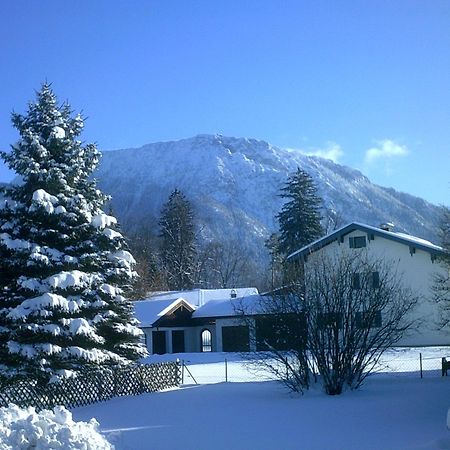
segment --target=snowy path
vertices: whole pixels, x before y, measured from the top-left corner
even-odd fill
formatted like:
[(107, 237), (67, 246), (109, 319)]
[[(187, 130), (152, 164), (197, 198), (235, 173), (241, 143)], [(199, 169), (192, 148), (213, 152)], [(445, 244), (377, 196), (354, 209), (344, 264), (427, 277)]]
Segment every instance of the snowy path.
[(450, 434), (445, 425), (447, 409), (450, 405), (450, 378), (435, 377), (426, 379), (377, 375), (370, 378), (360, 391), (346, 393), (338, 397), (330, 397), (315, 389), (303, 396), (292, 395), (275, 382), (225, 383), (185, 387), (164, 392), (134, 397), (118, 398), (105, 403), (74, 409), (74, 420), (86, 420), (96, 416), (102, 428), (118, 450), (139, 449), (168, 450), (239, 449), (274, 450), (305, 449), (309, 450), (422, 449), (450, 448)]

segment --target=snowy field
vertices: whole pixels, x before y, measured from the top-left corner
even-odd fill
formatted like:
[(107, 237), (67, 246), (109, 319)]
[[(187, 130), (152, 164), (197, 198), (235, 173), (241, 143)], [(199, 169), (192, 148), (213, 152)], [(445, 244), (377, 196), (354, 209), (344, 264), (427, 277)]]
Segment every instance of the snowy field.
[[(153, 355), (144, 361), (148, 363), (179, 360), (183, 362), (187, 369), (184, 370), (184, 384), (207, 384), (227, 381), (234, 382), (269, 381), (273, 379), (270, 373), (262, 371), (248, 360), (243, 359), (239, 353), (215, 353), (168, 354), (162, 355)], [(420, 377), (420, 355), (422, 355), (423, 377), (437, 376), (441, 374), (441, 360), (442, 356), (450, 357), (450, 347), (429, 347), (427, 348), (395, 348), (385, 353), (376, 368), (377, 373), (385, 373), (394, 376), (401, 376)]]
[[(370, 377), (361, 389), (335, 397), (327, 396), (316, 386), (303, 396), (292, 394), (275, 381), (242, 381), (246, 369), (237, 355), (228, 355), (231, 363), (227, 365), (230, 373), (241, 374), (240, 382), (214, 383), (210, 377), (210, 384), (186, 384), (180, 388), (136, 397), (125, 397), (73, 410), (74, 419), (86, 421), (95, 416), (100, 423), (100, 429), (119, 450), (173, 450), (233, 449), (278, 450), (301, 449), (342, 450), (387, 449), (450, 449), (450, 432), (446, 427), (446, 416), (450, 403), (450, 378), (440, 376), (436, 371), (424, 373), (423, 380), (414, 371), (401, 374), (380, 373)], [(203, 372), (205, 380), (222, 367), (224, 354), (184, 354), (184, 359), (190, 361), (188, 367), (199, 375)], [(414, 349), (392, 352), (390, 363), (403, 364), (407, 361), (417, 363)], [(423, 356), (425, 362), (445, 356), (445, 349), (430, 349)], [(166, 359), (175, 355), (151, 358), (151, 360)]]

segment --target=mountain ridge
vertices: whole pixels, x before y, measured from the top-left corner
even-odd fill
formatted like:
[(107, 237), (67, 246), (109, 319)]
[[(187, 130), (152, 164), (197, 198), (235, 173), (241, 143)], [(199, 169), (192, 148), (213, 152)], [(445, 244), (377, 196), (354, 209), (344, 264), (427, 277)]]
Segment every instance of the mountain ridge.
[(225, 236), (239, 242), (257, 256), (265, 252), (263, 244), (268, 235), (277, 229), (275, 217), (283, 205), (279, 194), (289, 175), (299, 167), (308, 172), (314, 180), (326, 209), (343, 224), (349, 222), (356, 221), (376, 226), (383, 222), (393, 222), (398, 230), (436, 242), (439, 208), (423, 199), (393, 189), (373, 184), (361, 171), (315, 156), (308, 156), (295, 151), (278, 148), (263, 140), (202, 134), (191, 138), (147, 144), (138, 148), (120, 149), (103, 152), (103, 158), (95, 174), (101, 189), (112, 196), (112, 207), (126, 231), (132, 229), (143, 222), (156, 224), (162, 206), (174, 188), (181, 189), (192, 203), (199, 223), (202, 237), (208, 240), (221, 240)]

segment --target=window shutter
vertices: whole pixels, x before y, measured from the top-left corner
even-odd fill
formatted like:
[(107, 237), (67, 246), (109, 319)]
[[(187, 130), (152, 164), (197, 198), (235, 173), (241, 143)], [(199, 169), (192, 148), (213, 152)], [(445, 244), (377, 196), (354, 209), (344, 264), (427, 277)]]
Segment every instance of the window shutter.
[(372, 287), (375, 288), (379, 288), (380, 283), (379, 272), (375, 271), (377, 272), (372, 272)]
[(362, 312), (356, 312), (355, 318), (355, 322), (356, 328), (360, 329), (363, 328)]
[(349, 237), (349, 244), (350, 248), (354, 248), (354, 239), (353, 237)]
[(374, 327), (376, 327), (378, 328), (382, 326), (382, 316), (381, 311), (377, 311), (376, 314), (374, 322)]
[(360, 289), (361, 287), (360, 279), (360, 275), (359, 273), (355, 273), (353, 274), (352, 285), (353, 289)]

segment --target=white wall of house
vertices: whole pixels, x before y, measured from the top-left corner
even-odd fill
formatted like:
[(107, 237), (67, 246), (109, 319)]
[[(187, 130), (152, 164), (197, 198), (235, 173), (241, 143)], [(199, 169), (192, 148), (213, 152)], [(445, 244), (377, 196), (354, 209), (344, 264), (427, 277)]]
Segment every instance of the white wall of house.
[(166, 353), (173, 353), (172, 331), (183, 330), (185, 339), (185, 353), (197, 352), (201, 352), (202, 350), (201, 334), (204, 329), (208, 329), (211, 333), (212, 352), (219, 351), (222, 350), (217, 350), (218, 348), (215, 325), (208, 325), (193, 327), (155, 327), (153, 328), (149, 327), (141, 328), (145, 335), (146, 346), (150, 354), (153, 354), (153, 348), (152, 331), (164, 331), (166, 340)]
[[(445, 330), (439, 330), (438, 324), (439, 314), (439, 307), (432, 299), (432, 287), (437, 273), (444, 273), (445, 269), (426, 251), (416, 248), (413, 243), (406, 244), (388, 239), (375, 235), (373, 240), (369, 240), (367, 232), (355, 230), (344, 237), (344, 242), (335, 241), (308, 256), (306, 264), (306, 270), (310, 270), (316, 259), (321, 258), (325, 254), (333, 257), (345, 253), (351, 255), (366, 252), (368, 256), (392, 265), (392, 269), (397, 271), (405, 286), (410, 288), (420, 300), (412, 313), (412, 317), (420, 319), (421, 323), (418, 329), (412, 331), (400, 341), (399, 345), (411, 346), (450, 345), (450, 334)], [(366, 247), (360, 249), (350, 248), (349, 237), (366, 236)]]

